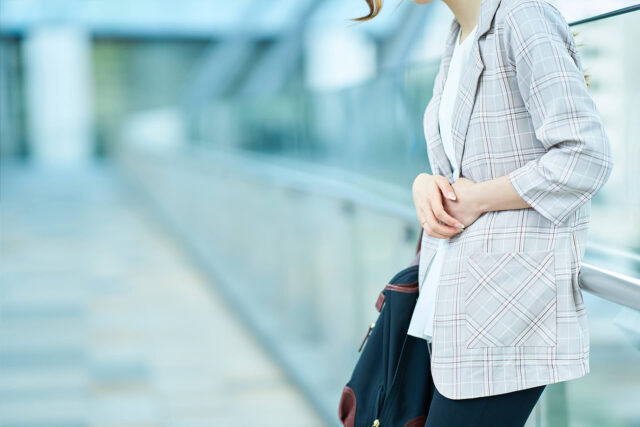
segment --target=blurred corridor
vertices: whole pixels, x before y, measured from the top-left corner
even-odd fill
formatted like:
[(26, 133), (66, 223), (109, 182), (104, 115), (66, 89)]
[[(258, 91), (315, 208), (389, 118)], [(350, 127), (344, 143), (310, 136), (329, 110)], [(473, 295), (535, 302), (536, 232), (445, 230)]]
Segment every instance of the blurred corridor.
[(207, 282), (205, 277), (148, 212), (148, 207), (123, 185), (108, 165), (96, 164), (83, 170), (62, 172), (33, 170), (19, 164), (2, 164), (0, 179), (1, 204), (0, 266), (0, 426), (7, 426), (253, 426), (320, 426), (318, 417)]

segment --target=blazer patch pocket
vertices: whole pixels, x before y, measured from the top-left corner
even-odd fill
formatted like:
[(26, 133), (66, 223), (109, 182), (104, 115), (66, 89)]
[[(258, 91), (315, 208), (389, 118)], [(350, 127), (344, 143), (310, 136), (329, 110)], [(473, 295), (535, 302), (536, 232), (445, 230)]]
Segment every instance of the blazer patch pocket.
[(467, 348), (538, 346), (556, 346), (556, 326), (557, 292), (553, 249), (536, 251), (489, 253), (484, 252), (472, 253), (467, 256), (465, 283), (465, 309), (467, 340)]

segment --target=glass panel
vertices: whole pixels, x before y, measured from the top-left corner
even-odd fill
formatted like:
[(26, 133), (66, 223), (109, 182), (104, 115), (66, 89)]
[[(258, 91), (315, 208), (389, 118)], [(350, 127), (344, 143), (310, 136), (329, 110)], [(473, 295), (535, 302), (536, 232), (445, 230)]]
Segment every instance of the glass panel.
[[(583, 293), (589, 322), (591, 346), (590, 353), (590, 373), (575, 380), (548, 385), (543, 394), (536, 415), (544, 420), (542, 427), (588, 426), (627, 427), (640, 425), (640, 408), (637, 403), (640, 393), (640, 312), (607, 301), (587, 293)], [(529, 421), (528, 427), (536, 425), (533, 417)]]
[(637, 4), (637, 1), (633, 0), (609, 0), (605, 2), (598, 1), (572, 0), (548, 0), (554, 2), (569, 22), (573, 22), (616, 10), (632, 6)]
[(233, 98), (217, 101), (197, 117), (191, 116), (191, 139), (219, 149), (247, 150), (278, 158), (284, 157), (348, 171), (355, 174), (408, 188), (417, 174), (429, 170), (421, 118), (433, 90), (433, 82), (439, 63), (433, 62), (412, 67), (396, 74), (388, 73), (365, 84), (340, 91), (312, 93), (296, 91), (266, 98)]
[(640, 162), (640, 146), (637, 142), (637, 136), (640, 132), (640, 123), (637, 119), (640, 111), (640, 82), (637, 78), (637, 71), (640, 66), (640, 56), (634, 41), (640, 39), (640, 15), (637, 11), (571, 27), (579, 33), (576, 38), (585, 70), (589, 76), (591, 94), (597, 105), (611, 141), (614, 159), (614, 167), (609, 181), (592, 200), (592, 221), (590, 231), (590, 243), (585, 258), (586, 262), (636, 277), (640, 276), (640, 192), (640, 176), (637, 172), (637, 166)]

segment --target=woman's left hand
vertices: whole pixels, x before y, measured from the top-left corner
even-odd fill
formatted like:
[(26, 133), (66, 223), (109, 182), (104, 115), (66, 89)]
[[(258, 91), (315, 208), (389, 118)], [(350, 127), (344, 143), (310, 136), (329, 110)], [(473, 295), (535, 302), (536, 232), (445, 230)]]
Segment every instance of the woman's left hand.
[(479, 207), (477, 201), (479, 196), (476, 186), (477, 184), (468, 178), (460, 177), (452, 185), (456, 195), (456, 200), (451, 200), (443, 197), (443, 206), (446, 211), (460, 221), (467, 227), (476, 221), (483, 212)]

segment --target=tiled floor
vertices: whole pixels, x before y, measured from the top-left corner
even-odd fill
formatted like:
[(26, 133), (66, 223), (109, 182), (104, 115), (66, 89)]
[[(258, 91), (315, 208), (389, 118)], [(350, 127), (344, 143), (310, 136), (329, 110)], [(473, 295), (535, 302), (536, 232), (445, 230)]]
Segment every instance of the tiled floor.
[(120, 187), (108, 168), (101, 166), (65, 173), (32, 170), (4, 163), (0, 168), (0, 426), (281, 426), (310, 427), (323, 425), (319, 418), (220, 299), (204, 277), (172, 241), (143, 205)]

